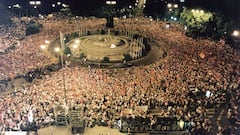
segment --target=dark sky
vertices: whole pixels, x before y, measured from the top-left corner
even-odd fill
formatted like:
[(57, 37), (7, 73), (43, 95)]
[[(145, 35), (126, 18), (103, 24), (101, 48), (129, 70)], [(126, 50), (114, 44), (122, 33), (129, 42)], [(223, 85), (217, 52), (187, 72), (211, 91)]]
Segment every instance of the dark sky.
[[(240, 21), (240, 0), (185, 0), (185, 1), (184, 5), (188, 7), (198, 7), (206, 9), (212, 11), (221, 13), (233, 20)], [(49, 10), (52, 3), (59, 1), (61, 1), (65, 3), (70, 5), (71, 8), (75, 11), (82, 12), (89, 11), (93, 11), (100, 7), (104, 5), (106, 0), (40, 0), (42, 1), (42, 5), (41, 9), (44, 11), (48, 11)], [(0, 0), (3, 4), (7, 6), (10, 5), (18, 3), (24, 6), (29, 6), (29, 0)], [(134, 4), (136, 0), (116, 0), (117, 2), (117, 6), (121, 7), (126, 6), (130, 4)], [(164, 2), (163, 0), (147, 0), (149, 6), (150, 5), (155, 5)], [(170, 2), (176, 1), (174, 2), (179, 2), (179, 0), (164, 0)], [(151, 9), (153, 7), (147, 7)]]

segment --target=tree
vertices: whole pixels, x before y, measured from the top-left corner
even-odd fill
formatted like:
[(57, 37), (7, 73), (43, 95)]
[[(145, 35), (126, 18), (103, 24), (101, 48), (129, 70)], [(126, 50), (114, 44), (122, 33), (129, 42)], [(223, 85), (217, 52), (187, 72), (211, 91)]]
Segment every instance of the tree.
[(212, 22), (213, 20), (213, 15), (212, 13), (201, 10), (196, 10), (184, 9), (180, 16), (180, 18), (183, 23), (187, 28), (186, 34), (189, 36), (196, 38), (199, 37), (204, 37), (207, 33), (206, 34), (208, 27), (208, 23)]
[(109, 63), (110, 61), (109, 57), (104, 57), (102, 61), (100, 62), (105, 63)]
[(222, 16), (220, 14), (207, 12), (202, 10), (196, 10), (184, 9), (182, 13), (181, 14), (181, 20), (183, 24), (187, 27), (186, 35), (190, 36), (194, 38), (203, 37), (207, 37), (211, 38), (215, 40), (219, 40), (221, 38), (228, 38), (228, 34), (226, 33), (229, 33), (231, 26), (231, 22), (226, 19)]
[(213, 30), (208, 32), (212, 34), (210, 35), (212, 39), (218, 40), (222, 38), (224, 38), (228, 40), (230, 38), (230, 34), (227, 33), (230, 33), (231, 29), (233, 23), (229, 20), (227, 19), (223, 16), (219, 14), (215, 13), (214, 16), (213, 20), (211, 24), (213, 25), (209, 26), (211, 29), (209, 30)]

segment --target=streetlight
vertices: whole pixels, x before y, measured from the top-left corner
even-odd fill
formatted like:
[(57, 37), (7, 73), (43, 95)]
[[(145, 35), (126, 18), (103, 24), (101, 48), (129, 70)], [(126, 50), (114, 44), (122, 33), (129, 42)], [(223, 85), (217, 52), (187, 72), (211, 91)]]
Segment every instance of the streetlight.
[[(64, 40), (65, 38), (63, 33), (61, 32), (59, 32), (60, 36), (60, 47), (55, 48), (55, 51), (59, 52), (60, 50), (61, 52), (61, 68), (63, 68), (63, 63), (64, 65), (63, 60), (63, 52), (64, 54), (63, 50), (65, 45)], [(65, 77), (63, 72), (62, 76), (63, 80), (63, 86), (64, 94), (65, 106), (67, 103), (66, 90), (65, 81)]]
[(174, 4), (168, 3), (167, 6), (167, 8), (171, 9), (174, 8), (178, 8), (178, 4)]
[(167, 6), (169, 14), (169, 18), (172, 20), (176, 21), (177, 19), (176, 14), (175, 16), (171, 15), (173, 14), (173, 10), (176, 9), (178, 9), (179, 5), (178, 7), (178, 4), (168, 3)]
[(240, 31), (238, 30), (234, 30), (232, 34), (233, 39), (234, 43), (234, 46), (238, 48), (240, 48)]
[(41, 1), (29, 1), (29, 4), (33, 6), (35, 8), (37, 8), (40, 4), (41, 6)]
[(61, 5), (61, 2), (57, 2), (57, 5)]
[[(107, 17), (107, 25), (106, 23), (107, 27), (113, 27), (113, 15), (111, 14), (111, 15)], [(112, 13), (112, 6), (115, 5), (116, 5), (116, 1), (108, 1), (110, 0), (106, 1), (106, 4), (111, 6), (111, 11)]]
[(116, 1), (106, 1), (106, 4), (109, 5), (116, 5)]
[(172, 4), (170, 3), (168, 3), (167, 6), (168, 8), (172, 8)]
[[(29, 1), (29, 4), (35, 9), (36, 9), (41, 5), (41, 1), (37, 0), (33, 0)], [(33, 12), (29, 11), (33, 14), (31, 15), (38, 15), (38, 12), (40, 11), (36, 10), (34, 11), (33, 9)]]
[[(60, 48), (61, 47), (56, 47), (55, 46), (54, 51), (58, 53), (58, 57), (60, 52), (60, 54), (61, 58), (60, 56), (61, 64), (61, 68), (63, 68), (63, 51), (62, 47)], [(63, 84), (64, 98), (65, 106), (67, 102), (66, 101), (66, 92), (65, 79), (64, 73), (62, 73)]]
[(52, 4), (53, 9), (55, 7), (57, 6), (54, 4)]
[(66, 8), (70, 6), (68, 5), (63, 3), (62, 6), (62, 7)]
[(232, 34), (233, 36), (238, 37), (240, 33), (238, 32), (240, 31), (234, 30)]

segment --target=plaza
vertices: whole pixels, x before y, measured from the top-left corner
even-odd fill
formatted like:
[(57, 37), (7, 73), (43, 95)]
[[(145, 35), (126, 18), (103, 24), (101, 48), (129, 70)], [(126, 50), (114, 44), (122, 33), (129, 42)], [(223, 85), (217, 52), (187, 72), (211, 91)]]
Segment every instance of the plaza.
[[(112, 135), (137, 134), (141, 135), (160, 134), (218, 134), (226, 133), (237, 134), (239, 130), (239, 98), (240, 94), (239, 83), (239, 63), (240, 58), (239, 51), (223, 40), (214, 40), (207, 38), (199, 38), (195, 39), (186, 35), (186, 30), (181, 24), (140, 16), (136, 16), (129, 18), (115, 18), (114, 29), (106, 26), (107, 22), (106, 18), (68, 16), (61, 14), (55, 14), (51, 16), (39, 17), (13, 17), (14, 26), (2, 26), (0, 34), (1, 40), (0, 79), (0, 133), (9, 132), (36, 132), (40, 135), (82, 134), (87, 135)], [(42, 29), (37, 33), (29, 35), (25, 33), (26, 25), (32, 22), (42, 25)]]

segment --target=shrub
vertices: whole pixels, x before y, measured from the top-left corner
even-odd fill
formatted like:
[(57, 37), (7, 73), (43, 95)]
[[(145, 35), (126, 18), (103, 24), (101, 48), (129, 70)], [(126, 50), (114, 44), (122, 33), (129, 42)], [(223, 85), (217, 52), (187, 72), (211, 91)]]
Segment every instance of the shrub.
[(64, 50), (64, 54), (66, 55), (70, 54), (71, 56), (71, 50), (67, 45)]
[(79, 33), (78, 32), (74, 32), (72, 35), (73, 38), (77, 38), (79, 35)]
[(91, 35), (91, 32), (89, 31), (87, 31), (87, 35)]
[(102, 61), (100, 62), (105, 63), (109, 63), (110, 61), (109, 57), (104, 57)]
[(84, 57), (85, 59), (85, 54), (84, 53), (80, 53), (79, 59), (82, 60)]
[(129, 54), (124, 54), (124, 60), (129, 61), (133, 60), (132, 59), (131, 55)]
[(107, 33), (106, 32), (105, 30), (101, 30), (101, 34), (103, 35)]
[(66, 35), (64, 39), (64, 42), (67, 43), (70, 41), (70, 36), (72, 35)]
[(119, 30), (118, 32), (117, 30), (115, 33), (116, 36), (120, 34)]

